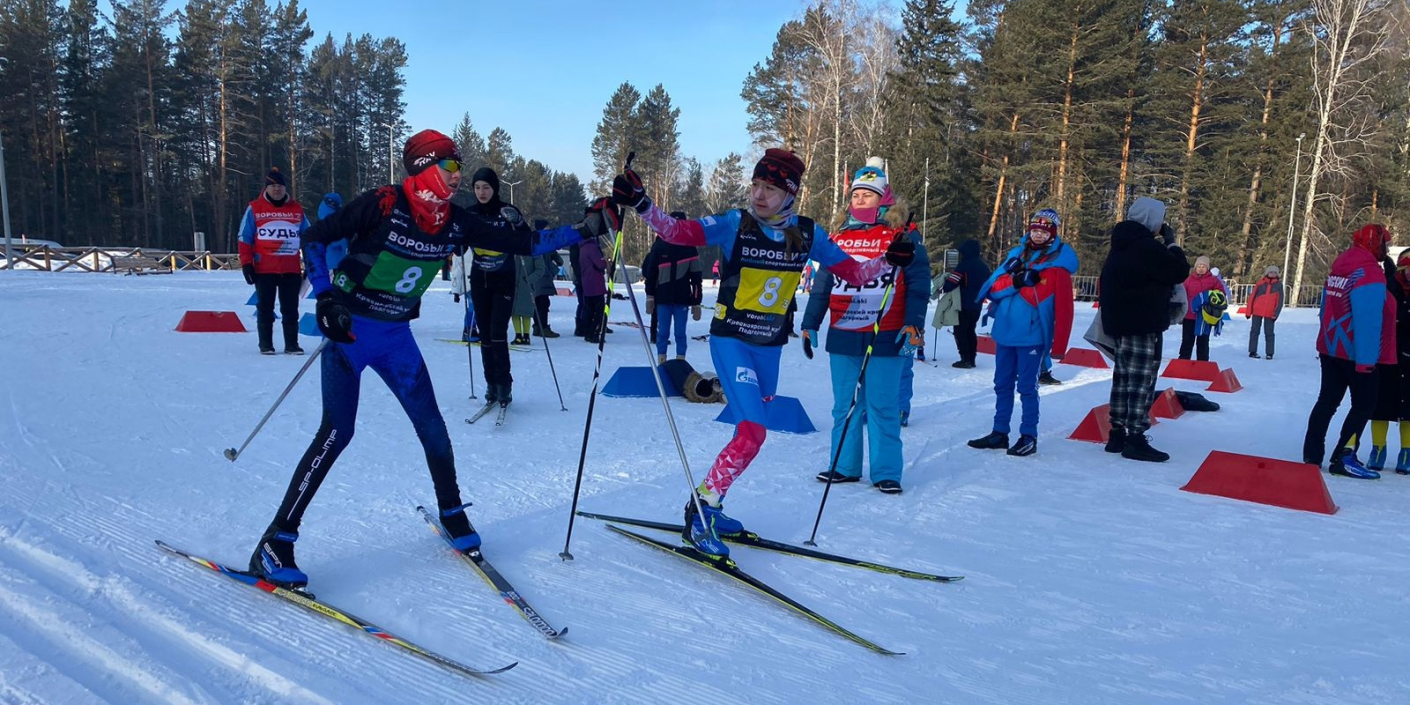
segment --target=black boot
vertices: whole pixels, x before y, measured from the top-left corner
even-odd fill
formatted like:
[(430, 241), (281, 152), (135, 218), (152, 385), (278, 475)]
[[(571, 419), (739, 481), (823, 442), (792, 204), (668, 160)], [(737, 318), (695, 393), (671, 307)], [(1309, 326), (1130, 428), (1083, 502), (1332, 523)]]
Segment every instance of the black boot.
[(298, 537), (297, 533), (280, 531), (272, 524), (261, 538), (250, 560), (249, 572), (283, 587), (294, 588), (301, 588), (307, 585), (308, 577), (296, 566), (293, 545)]
[(1105, 452), (1110, 453), (1122, 453), (1125, 446), (1127, 434), (1124, 427), (1112, 426), (1110, 430), (1109, 437), (1105, 447)]
[(997, 432), (993, 432), (984, 437), (968, 441), (969, 448), (984, 449), (1007, 450), (1009, 445), (1007, 434)]
[(1148, 437), (1143, 434), (1131, 434), (1126, 437), (1124, 447), (1121, 453), (1124, 458), (1147, 462), (1164, 462), (1169, 460), (1169, 455), (1150, 446)]
[(499, 401), (498, 393), (498, 385), (492, 383), (486, 382), (486, 389), (485, 398), (486, 404), (491, 404)]
[(819, 481), (824, 483), (831, 481), (833, 484), (857, 482), (861, 480), (860, 476), (848, 476), (833, 470), (829, 470), (818, 473), (815, 477)]
[(1043, 371), (1039, 376), (1038, 381), (1040, 385), (1060, 385), (1063, 383), (1052, 375), (1051, 371)]
[(299, 327), (296, 319), (292, 320), (286, 318), (283, 322), (282, 326), (285, 343), (284, 352), (290, 354), (303, 354), (304, 352), (300, 346), (298, 338), (299, 334)]
[(273, 331), (273, 321), (258, 320), (257, 325), (258, 343), (260, 354), (273, 355), (275, 352), (272, 341)]
[(976, 366), (975, 362), (971, 360), (961, 360), (951, 364), (952, 368), (963, 369), (970, 369)]
[(506, 406), (512, 402), (512, 382), (498, 385), (498, 392), (497, 399), (500, 404)]

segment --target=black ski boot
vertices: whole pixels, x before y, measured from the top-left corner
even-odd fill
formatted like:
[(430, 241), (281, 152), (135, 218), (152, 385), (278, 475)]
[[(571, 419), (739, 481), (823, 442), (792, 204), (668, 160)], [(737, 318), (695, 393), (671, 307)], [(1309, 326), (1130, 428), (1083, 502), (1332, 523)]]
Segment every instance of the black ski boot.
[(512, 401), (512, 383), (506, 383), (504, 384), (498, 385), (497, 401), (503, 406), (509, 405)]
[(833, 484), (857, 482), (861, 480), (860, 476), (848, 476), (833, 470), (820, 472), (814, 477), (820, 482), (832, 482)]
[(1038, 378), (1038, 383), (1045, 386), (1060, 385), (1063, 383), (1053, 376), (1050, 370), (1048, 371), (1043, 371)]
[(972, 448), (980, 449), (1007, 450), (1009, 446), (1008, 435), (997, 432), (993, 432), (984, 437), (968, 441), (967, 445)]
[(264, 534), (250, 560), (249, 572), (279, 586), (294, 589), (304, 588), (308, 582), (308, 576), (298, 568), (295, 562), (293, 546), (298, 537), (298, 533), (281, 531), (272, 524)]
[(1110, 453), (1122, 453), (1125, 446), (1127, 435), (1124, 427), (1111, 426), (1108, 440), (1105, 446), (1105, 452)]
[(1007, 455), (1011, 456), (1020, 457), (1031, 455), (1037, 452), (1037, 442), (1036, 437), (1027, 435), (1021, 435), (1018, 441), (1014, 443), (1012, 447), (1008, 449)]
[(446, 531), (454, 547), (458, 550), (465, 553), (478, 550), (482, 543), (481, 538), (469, 521), (465, 511), (471, 505), (467, 503), (453, 508), (440, 510), (440, 519), (442, 526)]
[(1124, 458), (1147, 462), (1167, 462), (1171, 456), (1152, 447), (1147, 436), (1143, 434), (1132, 434), (1127, 436), (1121, 453)]

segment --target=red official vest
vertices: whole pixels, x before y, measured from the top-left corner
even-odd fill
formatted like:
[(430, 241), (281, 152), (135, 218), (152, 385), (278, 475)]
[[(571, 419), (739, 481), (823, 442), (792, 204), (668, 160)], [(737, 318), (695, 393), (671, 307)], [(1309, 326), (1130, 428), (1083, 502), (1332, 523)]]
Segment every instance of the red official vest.
[(300, 249), (301, 245), (300, 232), (305, 216), (301, 205), (290, 196), (282, 206), (276, 206), (262, 195), (248, 203), (254, 223), (254, 266), (258, 273), (297, 273), (301, 271)]
[[(829, 303), (832, 327), (850, 331), (869, 331), (877, 319), (890, 275), (889, 269), (877, 278), (859, 287), (845, 282), (835, 276)], [(864, 262), (883, 255), (898, 231), (886, 225), (878, 224), (865, 229), (847, 229), (833, 234), (832, 238), (842, 251), (858, 261)], [(904, 324), (904, 306), (900, 302), (904, 301), (906, 289), (903, 271), (897, 270), (895, 288), (886, 304), (886, 310), (880, 321), (880, 330), (900, 330)]]

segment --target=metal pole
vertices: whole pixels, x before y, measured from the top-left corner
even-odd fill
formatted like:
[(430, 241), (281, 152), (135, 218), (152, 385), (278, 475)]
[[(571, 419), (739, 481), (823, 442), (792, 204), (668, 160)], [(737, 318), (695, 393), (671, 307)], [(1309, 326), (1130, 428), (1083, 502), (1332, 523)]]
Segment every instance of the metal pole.
[(922, 221), (926, 229), (928, 229), (928, 201), (929, 179), (929, 168), (930, 158), (927, 156), (925, 163), (924, 187), (923, 204), (923, 214)]
[(4, 164), (3, 139), (0, 135), (0, 210), (3, 210), (3, 222), (5, 243), (4, 248), (7, 268), (13, 269), (12, 240), (7, 188)]
[[(1297, 139), (1297, 155), (1295, 161), (1295, 171), (1291, 202), (1290, 201), (1287, 235), (1285, 243), (1285, 255), (1282, 273), (1285, 282), (1287, 276), (1290, 258), (1291, 243), (1294, 231), (1294, 222), (1300, 167), (1300, 150), (1301, 142), (1305, 137), (1305, 133), (1301, 133)], [(1294, 292), (1290, 305), (1294, 307), (1298, 305), (1297, 296), (1298, 292)]]
[(514, 202), (514, 187), (519, 183), (523, 183), (523, 179), (519, 181), (504, 181), (503, 183), (509, 186), (510, 190), (510, 203), (513, 204)]

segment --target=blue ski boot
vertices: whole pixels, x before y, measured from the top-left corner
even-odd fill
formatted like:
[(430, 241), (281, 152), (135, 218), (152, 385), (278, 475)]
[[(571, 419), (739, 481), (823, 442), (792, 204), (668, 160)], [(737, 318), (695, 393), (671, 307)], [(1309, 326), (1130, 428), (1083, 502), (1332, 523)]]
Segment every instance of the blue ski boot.
[(1410, 475), (1410, 449), (1403, 449), (1399, 451), (1395, 473), (1403, 475)]
[(305, 588), (308, 582), (308, 576), (298, 568), (295, 562), (293, 546), (298, 537), (298, 533), (281, 531), (271, 526), (261, 538), (260, 542), (250, 560), (249, 572), (279, 586), (294, 589)]
[(455, 549), (463, 553), (467, 553), (478, 550), (481, 546), (481, 538), (469, 521), (464, 510), (471, 504), (467, 503), (460, 506), (441, 511), (440, 522), (450, 538)]
[(1387, 450), (1385, 446), (1381, 446), (1373, 445), (1371, 451), (1368, 463), (1366, 465), (1367, 468), (1374, 471), (1380, 471), (1384, 469), (1387, 457)]
[(1329, 470), (1331, 474), (1344, 476), (1357, 479), (1380, 479), (1379, 473), (1364, 466), (1357, 458), (1353, 449), (1344, 449), (1329, 463)]
[(700, 498), (699, 503), (704, 516), (697, 512), (695, 501), (688, 501), (685, 510), (685, 518), (682, 537), (685, 542), (707, 557), (722, 561), (729, 561), (729, 549), (719, 537), (718, 524), (720, 519), (733, 524), (737, 532), (743, 529), (737, 521), (724, 516), (720, 510), (711, 506), (706, 500)]

